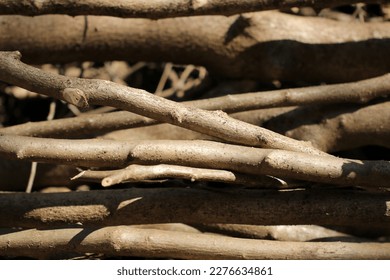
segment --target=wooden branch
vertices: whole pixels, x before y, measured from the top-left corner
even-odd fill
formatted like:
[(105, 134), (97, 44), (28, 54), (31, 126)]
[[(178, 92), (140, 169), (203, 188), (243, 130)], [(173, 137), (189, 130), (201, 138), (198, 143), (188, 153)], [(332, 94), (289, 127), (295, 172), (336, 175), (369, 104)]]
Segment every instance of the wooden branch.
[(95, 228), (67, 228), (51, 230), (37, 230), (37, 229), (14, 231), (4, 229), (0, 231), (0, 251), (2, 256), (25, 256), (43, 258), (60, 258), (70, 253), (101, 253), (107, 256), (129, 256), (153, 258), (198, 259), (386, 259), (390, 258), (390, 243), (315, 242), (287, 242), (245, 239), (227, 237), (194, 233), (187, 233), (148, 229), (140, 229), (123, 226), (117, 227)]
[(20, 86), (29, 90), (60, 99), (79, 107), (86, 107), (90, 104), (111, 106), (136, 113), (141, 115), (217, 137), (227, 141), (252, 146), (291, 150), (320, 155), (324, 153), (314, 148), (308, 143), (300, 142), (265, 129), (248, 124), (231, 118), (225, 113), (221, 111), (210, 112), (181, 104), (162, 98), (142, 90), (128, 87), (107, 81), (72, 78), (44, 72), (36, 68), (26, 65), (19, 60), (21, 56), (19, 52), (0, 52), (0, 80)]
[[(240, 94), (231, 95), (187, 102), (182, 103), (186, 105), (208, 110), (220, 110), (229, 113), (275, 107), (289, 106), (330, 104), (343, 103), (366, 103), (378, 97), (387, 97), (390, 93), (390, 73), (383, 76), (357, 82), (333, 85), (327, 85), (299, 88)], [(113, 112), (113, 113), (90, 115), (85, 115), (75, 118), (63, 119), (24, 124), (6, 128), (0, 128), (0, 132), (14, 134), (30, 136), (53, 137), (59, 137), (63, 138), (67, 136), (95, 134), (115, 130), (150, 125), (158, 123), (157, 121), (128, 112)]]
[(219, 169), (235, 171), (242, 173), (258, 175), (269, 175), (282, 178), (286, 178), (343, 185), (356, 185), (376, 188), (390, 186), (390, 161), (367, 161), (351, 160), (327, 156), (320, 156), (280, 150), (262, 149), (220, 143), (208, 141), (137, 141), (83, 140), (72, 140), (46, 139), (12, 135), (0, 135), (0, 156), (11, 159), (15, 159), (90, 167), (120, 167), (132, 164), (158, 164), (162, 163), (203, 168)]
[[(289, 135), (298, 139), (310, 140), (314, 145), (328, 151), (336, 151), (353, 148), (359, 145), (379, 145), (387, 148), (390, 142), (387, 124), (388, 101), (366, 107), (350, 106), (346, 105), (323, 108), (314, 107), (310, 108), (278, 108), (236, 113), (231, 116), (244, 121), (271, 129), (276, 129), (281, 133), (289, 133)], [(102, 137), (106, 139), (117, 140), (149, 140), (168, 139), (179, 140), (212, 139), (204, 135), (167, 124), (161, 124), (147, 127), (112, 132)], [(21, 186), (27, 184), (29, 164), (21, 161), (12, 161), (0, 159), (0, 166), (1, 190), (22, 190)], [(36, 185), (42, 186), (47, 185), (66, 185), (70, 183), (69, 178), (77, 174), (76, 168), (69, 166), (51, 167), (40, 164), (38, 171)], [(67, 130), (61, 133), (63, 123), (58, 122), (58, 126), (50, 126), (50, 122), (45, 122), (45, 126), (28, 129), (29, 124), (20, 126), (21, 130), (12, 132), (27, 133), (34, 131), (40, 136), (45, 136), (46, 131), (50, 137), (53, 127), (57, 137), (68, 136)], [(104, 127), (105, 118), (101, 116), (99, 123)], [(347, 121), (342, 121), (343, 125), (338, 125), (345, 115)], [(14, 170), (18, 170), (18, 176), (14, 176)], [(83, 126), (73, 131), (82, 131)], [(93, 124), (89, 133), (93, 133)], [(302, 119), (306, 124), (302, 126)], [(9, 129), (19, 128), (16, 126)], [(8, 132), (8, 128), (4, 129)]]
[[(292, 107), (287, 108), (259, 110), (231, 114), (231, 117), (278, 132), (298, 140), (310, 141), (316, 147), (327, 152), (341, 151), (369, 145), (376, 145), (389, 148), (390, 139), (388, 123), (389, 102), (380, 103), (363, 107), (346, 105), (326, 107), (301, 108), (297, 109)], [(152, 125), (155, 121), (126, 112), (116, 112), (99, 115), (30, 123), (3, 128), (0, 128), (0, 133), (59, 138), (67, 137), (97, 135), (111, 130), (142, 125)], [(218, 140), (212, 137), (185, 129), (167, 124), (161, 124), (148, 127), (141, 127), (127, 130), (113, 131), (102, 136), (103, 139), (122, 140)]]
[[(316, 147), (325, 151), (332, 152), (346, 150), (368, 145), (375, 145), (390, 148), (390, 101), (363, 107), (330, 108), (322, 114), (322, 118), (320, 121), (304, 124), (294, 128), (294, 123), (290, 126), (291, 128), (286, 131), (285, 135), (297, 139), (309, 141)], [(279, 126), (277, 122), (270, 121), (269, 125), (271, 129)], [(279, 120), (281, 124), (282, 122), (291, 116), (287, 114), (284, 118)]]
[(123, 169), (115, 170), (84, 170), (72, 178), (72, 180), (78, 180), (100, 182), (103, 187), (107, 187), (125, 182), (136, 182), (149, 180), (175, 178), (191, 180), (191, 182), (200, 181), (218, 182), (247, 185), (245, 186), (278, 187), (286, 187), (286, 183), (271, 177), (261, 176), (251, 176), (232, 172), (225, 170), (208, 169), (202, 168), (195, 168), (184, 166), (162, 164), (146, 166), (135, 164), (133, 164)]
[(144, 189), (133, 188), (120, 190), (105, 190), (82, 192), (54, 193), (3, 193), (0, 197), (0, 227), (30, 227), (34, 228), (81, 223), (85, 225), (118, 225), (164, 223), (208, 224), (219, 223), (265, 225), (288, 225), (311, 224), (355, 226), (364, 225), (368, 227), (385, 227), (390, 225), (389, 193), (369, 193), (360, 191), (326, 190), (304, 190), (290, 191), (231, 189), (225, 191), (216, 189), (215, 191), (189, 188), (148, 188)]
[[(226, 16), (248, 12), (296, 7), (331, 7), (359, 3), (359, 0), (344, 0), (320, 1), (306, 0), (280, 1), (270, 0), (260, 1), (252, 0), (238, 1), (232, 0), (228, 1), (218, 0), (178, 0), (172, 1), (150, 0), (146, 1), (134, 0), (130, 1), (126, 0), (118, 0), (114, 2), (106, 0), (85, 0), (81, 2), (76, 0), (66, 1), (53, 1), (43, 0), (24, 1), (2, 0), (0, 3), (0, 15), (12, 14), (16, 14), (32, 16), (47, 14), (65, 14), (73, 16), (80, 15), (102, 15), (119, 17), (144, 18), (156, 19), (160, 18), (203, 15), (224, 15)], [(390, 1), (382, 0), (373, 1), (366, 0), (366, 2), (383, 3), (387, 3)]]
[[(291, 107), (275, 109), (265, 109), (231, 114), (232, 117), (243, 121), (275, 131), (298, 140), (310, 141), (316, 147), (324, 151), (329, 152), (348, 150), (369, 145), (375, 145), (390, 148), (390, 122), (387, 121), (390, 117), (390, 102), (385, 102), (364, 106), (347, 104), (326, 106)], [(115, 140), (169, 140), (217, 140), (208, 136), (167, 124), (160, 124), (147, 127), (141, 127), (127, 130), (115, 131), (103, 135), (101, 138)], [(20, 126), (21, 131), (28, 128), (28, 124)], [(13, 131), (12, 126), (9, 131)], [(3, 131), (7, 131), (6, 127)]]
[(390, 58), (387, 54), (390, 47), (390, 22), (376, 23), (339, 22), (322, 18), (300, 17), (271, 11), (228, 17), (213, 16), (167, 19), (155, 21), (143, 19), (127, 19), (87, 16), (73, 17), (57, 15), (35, 17), (5, 16), (0, 17), (0, 50), (19, 50), (23, 53), (25, 61), (34, 64), (94, 60), (158, 61), (202, 65), (212, 72), (231, 78), (245, 78), (268, 82), (273, 80), (319, 82), (337, 82), (354, 81), (381, 75), (390, 72)]
[(95, 135), (119, 129), (141, 127), (155, 124), (160, 122), (155, 120), (129, 112), (123, 111), (115, 112), (100, 114), (83, 114), (77, 117), (60, 119), (56, 119), (49, 121), (30, 122), (23, 124), (0, 128), (0, 133), (42, 137), (62, 138), (83, 137), (91, 135)]
[(193, 226), (204, 232), (211, 232), (236, 237), (244, 238), (263, 239), (283, 241), (300, 241), (300, 242), (325, 240), (332, 241), (350, 241), (357, 242), (368, 241), (367, 239), (359, 238), (320, 226), (314, 225), (280, 225), (270, 226), (252, 225), (230, 224), (202, 224)]

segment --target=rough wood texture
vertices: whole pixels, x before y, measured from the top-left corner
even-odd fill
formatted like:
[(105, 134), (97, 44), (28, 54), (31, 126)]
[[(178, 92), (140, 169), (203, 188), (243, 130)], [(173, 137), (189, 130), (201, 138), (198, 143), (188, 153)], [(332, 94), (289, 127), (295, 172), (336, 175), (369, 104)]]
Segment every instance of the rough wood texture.
[(108, 17), (84, 16), (75, 17), (52, 15), (31, 18), (20, 16), (1, 16), (0, 21), (0, 50), (21, 50), (27, 63), (48, 63), (93, 60), (167, 61), (183, 64), (205, 65), (210, 71), (227, 77), (254, 79), (268, 82), (273, 80), (319, 82), (336, 82), (355, 81), (384, 74), (390, 72), (390, 57), (387, 52), (390, 47), (390, 22), (376, 23), (339, 22), (322, 18), (301, 17), (270, 11), (229, 17), (215, 16), (167, 19), (157, 21), (142, 19), (124, 19)]
[[(347, 150), (369, 145), (375, 145), (390, 148), (390, 102), (389, 101), (367, 106), (332, 106), (320, 108), (315, 106), (312, 111), (317, 110), (317, 113), (311, 113), (306, 110), (296, 110), (295, 118), (293, 113), (280, 116), (278, 120), (276, 118), (268, 123), (268, 128), (279, 132), (295, 139), (310, 141), (316, 147), (324, 151), (331, 152)], [(305, 122), (297, 126), (297, 121), (303, 116), (310, 116), (312, 117), (305, 118)], [(307, 120), (312, 118), (312, 123)]]
[(289, 178), (308, 181), (352, 186), (356, 185), (374, 188), (390, 186), (390, 162), (382, 160), (374, 161), (367, 161), (344, 159), (331, 156), (321, 156), (281, 150), (263, 149), (234, 145), (225, 144), (209, 141), (120, 141), (89, 139), (81, 140), (46, 139), (12, 135), (0, 135), (0, 156), (5, 158), (90, 167), (122, 167), (132, 164), (158, 164), (162, 163), (195, 167), (230, 170), (252, 175), (269, 175), (283, 178)]
[(102, 187), (106, 187), (125, 182), (135, 182), (160, 179), (166, 179), (173, 178), (190, 180), (191, 182), (200, 181), (219, 182), (244, 185), (248, 187), (252, 185), (257, 186), (277, 188), (278, 187), (284, 187), (279, 181), (271, 177), (263, 176), (254, 176), (246, 175), (225, 170), (221, 170), (200, 168), (195, 168), (184, 166), (160, 164), (156, 165), (143, 165), (133, 164), (123, 169), (115, 170), (84, 170), (71, 179), (93, 182), (101, 182)]
[(88, 107), (89, 104), (110, 106), (135, 113), (223, 139), (230, 142), (253, 146), (290, 150), (319, 155), (326, 155), (309, 143), (295, 140), (273, 132), (232, 118), (222, 111), (207, 111), (165, 99), (152, 94), (144, 90), (128, 87), (108, 81), (91, 79), (81, 79), (52, 74), (27, 65), (20, 61), (21, 56), (20, 52), (0, 52), (0, 80), (17, 85), (32, 91), (63, 100), (78, 107)]
[[(357, 82), (332, 85), (327, 85), (259, 92), (238, 94), (212, 98), (183, 102), (186, 105), (208, 110), (221, 110), (227, 113), (231, 113), (266, 108), (288, 106), (329, 104), (348, 103), (366, 103), (374, 99), (390, 95), (390, 73), (383, 76)], [(0, 128), (0, 133), (14, 134), (30, 136), (49, 137), (57, 137), (64, 138), (74, 136), (92, 135), (114, 130), (150, 125), (158, 123), (157, 121), (128, 112), (115, 112), (104, 114), (82, 115), (76, 118), (62, 119), (23, 124), (5, 128)], [(235, 118), (248, 122), (242, 115), (237, 115)], [(386, 109), (381, 112), (386, 114)], [(374, 122), (378, 118), (373, 118)]]
[(390, 193), (370, 193), (353, 191), (333, 190), (316, 190), (280, 191), (219, 189), (213, 190), (207, 190), (186, 188), (142, 189), (133, 188), (126, 190), (106, 190), (83, 192), (73, 192), (52, 194), (46, 193), (5, 193), (0, 196), (0, 227), (29, 227), (54, 226), (81, 223), (85, 225), (114, 225), (160, 223), (185, 223), (189, 224), (210, 223), (235, 223), (259, 225), (284, 225), (309, 224), (356, 226), (363, 225), (371, 227), (385, 227), (390, 225)]
[[(7, 0), (0, 0), (0, 14), (16, 14), (33, 16), (37, 15), (50, 14), (87, 15), (103, 15), (119, 17), (138, 17), (155, 19), (160, 18), (201, 15), (229, 15), (255, 11), (306, 6), (317, 7), (328, 7), (359, 3), (360, 0), (329, 0), (325, 1), (317, 0), (264, 0), (260, 1), (256, 0), (196, 0), (150, 0), (146, 1), (138, 0), (118, 0), (114, 1), (106, 0), (85, 0), (81, 1), (75, 0), (25, 0), (21, 1)], [(364, 2), (384, 3), (389, 2), (388, 0), (367, 0)]]
[(390, 244), (382, 243), (316, 242), (288, 242), (244, 239), (195, 233), (187, 232), (179, 232), (151, 229), (144, 229), (121, 226), (117, 227), (95, 228), (62, 228), (50, 230), (39, 230), (35, 229), (18, 231), (0, 230), (0, 253), (9, 256), (26, 256), (43, 258), (51, 256), (60, 257), (72, 253), (102, 253), (108, 256), (133, 256), (151, 258), (198, 259), (390, 259)]
[[(343, 105), (337, 104), (329, 106), (287, 107), (275, 109), (264, 109), (231, 114), (232, 117), (255, 125), (264, 127), (295, 139), (309, 141), (316, 147), (329, 153), (339, 151), (348, 150), (369, 145), (375, 145), (390, 148), (390, 106), (390, 102), (385, 102), (364, 106), (347, 104)], [(217, 140), (202, 134), (167, 124), (160, 124), (147, 127), (141, 127), (125, 130), (113, 131), (100, 137), (107, 139), (118, 140), (124, 139), (134, 140)], [(50, 122), (43, 122), (40, 124), (28, 124), (3, 129), (4, 132), (19, 132), (23, 134), (32, 131), (45, 134), (51, 132), (47, 127)]]

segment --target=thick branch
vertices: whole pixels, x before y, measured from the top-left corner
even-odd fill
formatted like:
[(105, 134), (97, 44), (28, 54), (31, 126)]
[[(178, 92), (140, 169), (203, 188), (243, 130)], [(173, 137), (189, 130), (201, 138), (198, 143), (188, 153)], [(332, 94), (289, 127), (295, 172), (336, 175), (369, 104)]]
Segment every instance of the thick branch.
[[(368, 145), (375, 145), (390, 148), (390, 102), (386, 102), (360, 108), (347, 108), (339, 110), (337, 108), (329, 110), (322, 115), (322, 120), (316, 123), (310, 123), (304, 124), (298, 127), (291, 126), (286, 133), (287, 136), (297, 139), (309, 141), (315, 146), (325, 151), (331, 152), (345, 150)], [(273, 127), (278, 127), (277, 122), (271, 121)], [(288, 113), (284, 119), (289, 118)]]
[[(243, 112), (232, 114), (231, 116), (240, 120), (256, 125), (261, 126), (299, 140), (309, 141), (316, 147), (327, 152), (332, 152), (353, 149), (359, 147), (370, 145), (375, 145), (390, 148), (390, 102), (383, 102), (381, 103), (365, 106), (358, 106), (349, 104), (332, 106), (312, 106), (296, 108), (292, 107), (276, 109), (267, 109)], [(206, 140), (215, 140), (215, 138), (211, 138), (201, 134), (167, 124), (161, 124), (148, 127), (142, 127), (126, 130), (116, 131), (106, 134), (102, 137), (107, 139), (120, 140), (124, 139), (129, 140)], [(20, 126), (21, 131), (28, 128), (28, 124)], [(4, 132), (9, 131), (5, 127)], [(9, 127), (11, 132), (13, 127)], [(44, 126), (41, 131), (45, 131)]]
[(3, 256), (22, 256), (51, 258), (60, 257), (67, 253), (102, 253), (108, 256), (131, 256), (153, 258), (198, 259), (386, 259), (390, 258), (390, 243), (359, 243), (337, 242), (288, 242), (257, 240), (244, 239), (194, 233), (187, 233), (148, 229), (140, 229), (123, 226), (117, 227), (95, 228), (70, 228), (51, 230), (39, 230), (35, 229), (18, 231), (1, 230), (0, 241), (0, 251)]
[[(201, 15), (230, 15), (263, 10), (308, 6), (315, 7), (329, 7), (359, 3), (360, 0), (333, 0), (329, 1), (309, 0), (282, 0), (284, 1), (268, 0), (261, 1), (255, 0), (242, 0), (238, 1), (234, 0), (172, 0), (168, 1), (156, 0), (150, 0), (146, 1), (138, 0), (119, 0), (114, 1), (104, 0), (86, 0), (82, 1), (74, 0), (63, 1), (59, 0), (39, 0), (25, 1), (3, 0), (0, 3), (0, 14), (4, 15), (9, 14), (16, 14), (33, 16), (47, 14), (66, 14), (74, 16), (79, 15), (102, 15), (119, 17), (144, 18), (149, 18), (153, 19), (162, 18)], [(389, 1), (383, 0), (372, 1), (367, 0), (364, 2), (385, 3)]]
[(17, 52), (0, 52), (0, 80), (20, 86), (26, 89), (66, 101), (79, 107), (86, 107), (90, 104), (103, 105), (115, 107), (165, 122), (171, 123), (186, 128), (223, 139), (227, 141), (252, 146), (291, 150), (314, 154), (325, 154), (314, 148), (308, 143), (297, 141), (265, 129), (248, 124), (229, 117), (226, 113), (219, 111), (211, 112), (177, 103), (157, 96), (140, 89), (136, 89), (103, 80), (92, 80), (72, 78), (44, 72), (36, 68), (26, 65), (19, 60), (21, 54)]
[(390, 183), (390, 161), (366, 161), (350, 160), (327, 156), (320, 156), (280, 150), (262, 149), (218, 143), (209, 141), (137, 141), (83, 140), (70, 140), (46, 139), (12, 135), (0, 135), (0, 155), (6, 158), (91, 167), (95, 166), (106, 167), (125, 166), (133, 163), (144, 164), (158, 164), (162, 163), (205, 168), (230, 170), (248, 174), (263, 175), (269, 175), (277, 177), (345, 185), (355, 185), (377, 187), (387, 187)]
[(140, 19), (125, 19), (88, 16), (87, 23), (84, 17), (57, 16), (53, 15), (36, 17), (4, 16), (0, 17), (0, 50), (20, 50), (24, 55), (25, 61), (33, 63), (47, 63), (94, 60), (169, 61), (181, 64), (205, 65), (210, 71), (232, 78), (251, 78), (263, 81), (281, 80), (317, 82), (333, 82), (354, 81), (381, 75), (390, 72), (390, 58), (387, 54), (390, 47), (390, 23), (374, 23), (340, 22), (319, 18), (300, 17), (274, 12), (261, 12), (225, 18), (218, 16), (167, 19), (155, 21)]
[(84, 192), (52, 193), (5, 193), (0, 196), (0, 227), (33, 227), (61, 225), (81, 223), (85, 225), (116, 225), (162, 223), (185, 223), (190, 224), (211, 223), (251, 224), (266, 225), (280, 225), (309, 224), (358, 226), (363, 224), (372, 227), (384, 227), (390, 224), (390, 211), (389, 207), (390, 195), (386, 193), (371, 193), (339, 190), (313, 191), (308, 190), (294, 191), (237, 190), (219, 191), (185, 188), (141, 189), (134, 188), (122, 190), (104, 190)]

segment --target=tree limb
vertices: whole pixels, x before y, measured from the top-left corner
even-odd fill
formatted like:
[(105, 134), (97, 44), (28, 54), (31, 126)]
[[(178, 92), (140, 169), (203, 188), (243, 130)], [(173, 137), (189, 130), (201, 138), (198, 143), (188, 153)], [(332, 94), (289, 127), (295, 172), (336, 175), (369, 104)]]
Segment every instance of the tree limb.
[[(333, 152), (347, 150), (369, 145), (375, 145), (383, 147), (390, 148), (390, 122), (388, 122), (390, 110), (390, 102), (385, 102), (363, 106), (358, 106), (349, 104), (341, 105), (323, 106), (291, 107), (276, 109), (265, 109), (231, 114), (232, 117), (243, 121), (275, 131), (298, 140), (310, 141), (316, 147), (327, 152)], [(208, 136), (167, 124), (161, 124), (148, 127), (142, 127), (125, 130), (113, 131), (102, 136), (103, 139), (121, 140), (217, 140)], [(14, 128), (23, 130), (28, 128), (29, 124)], [(37, 132), (40, 129), (37, 124)], [(4, 132), (9, 130), (5, 127)], [(9, 131), (13, 131), (12, 126)], [(45, 131), (44, 126), (41, 131)]]
[[(315, 147), (328, 152), (332, 152), (346, 150), (368, 145), (375, 145), (390, 148), (390, 101), (363, 107), (336, 108), (323, 112), (321, 121), (309, 123), (309, 122), (300, 126), (291, 125), (284, 134), (290, 137), (311, 142)], [(269, 129), (280, 127), (277, 131), (282, 132), (280, 124), (284, 121), (279, 119), (279, 125), (276, 119), (269, 122)], [(286, 114), (283, 119), (291, 117)]]
[(354, 226), (365, 225), (370, 228), (390, 226), (390, 195), (386, 193), (369, 193), (360, 191), (328, 190), (308, 190), (286, 191), (247, 189), (212, 190), (185, 188), (133, 188), (120, 190), (105, 190), (82, 192), (54, 193), (4, 193), (0, 195), (0, 227), (30, 227), (34, 228), (81, 223), (85, 225), (118, 225), (164, 223), (209, 224), (219, 223), (263, 225), (289, 225), (310, 224)]
[(320, 155), (324, 153), (314, 148), (308, 143), (298, 141), (259, 127), (254, 126), (231, 118), (225, 113), (221, 111), (207, 111), (188, 106), (162, 98), (142, 90), (128, 87), (107, 81), (72, 78), (44, 72), (36, 68), (26, 65), (19, 60), (21, 56), (19, 52), (0, 52), (0, 80), (20, 86), (29, 90), (60, 99), (79, 107), (86, 107), (90, 104), (111, 106), (136, 113), (151, 118), (170, 123), (229, 141), (251, 146), (273, 148), (297, 151)]
[[(282, 1), (268, 0), (262, 1), (252, 0), (238, 1), (232, 0), (228, 1), (224, 0), (178, 0), (172, 1), (150, 0), (146, 1), (134, 0), (118, 0), (114, 2), (106, 0), (85, 0), (81, 2), (76, 0), (61, 1), (57, 0), (24, 1), (0, 0), (0, 14), (4, 15), (9, 14), (16, 14), (32, 16), (47, 14), (65, 14), (73, 16), (80, 15), (102, 15), (119, 17), (144, 18), (156, 19), (160, 18), (190, 16), (201, 15), (224, 15), (226, 16), (248, 12), (285, 8), (310, 6), (311, 7), (331, 7), (359, 3), (359, 0), (330, 0), (332, 1), (306, 0), (300, 1), (296, 0), (290, 1), (286, 0)], [(382, 0), (367, 0), (364, 2), (387, 3), (390, 1)]]
[(87, 16), (87, 24), (84, 16), (76, 17), (53, 15), (36, 17), (4, 16), (0, 17), (0, 50), (20, 50), (23, 54), (26, 62), (37, 64), (42, 63), (61, 63), (74, 61), (99, 60), (158, 61), (202, 65), (212, 72), (231, 78), (245, 78), (268, 82), (272, 80), (318, 82), (337, 82), (354, 81), (381, 75), (390, 72), (390, 58), (387, 54), (390, 47), (390, 23), (373, 23), (341, 22), (320, 18), (295, 16), (271, 11), (229, 17), (213, 16), (167, 19), (155, 21), (143, 19), (127, 19)]
[(256, 148), (218, 143), (209, 141), (119, 141), (90, 139), (86, 140), (74, 140), (46, 139), (12, 135), (0, 135), (0, 156), (11, 159), (15, 159), (90, 167), (122, 167), (133, 163), (138, 164), (158, 164), (162, 163), (195, 167), (230, 170), (248, 174), (261, 175), (269, 175), (282, 178), (288, 178), (333, 184), (366, 186), (375, 188), (382, 187), (388, 187), (390, 183), (390, 161), (364, 161), (343, 159), (334, 157), (313, 155), (288, 151)]
[(40, 230), (36, 229), (15, 231), (1, 229), (0, 242), (0, 253), (9, 256), (25, 256), (42, 258), (57, 258), (70, 253), (102, 253), (108, 256), (131, 256), (153, 258), (198, 259), (386, 259), (390, 258), (390, 243), (314, 242), (287, 242), (245, 239), (227, 237), (194, 233), (188, 233), (149, 229), (142, 229), (123, 226), (116, 227), (96, 228), (66, 228), (51, 230)]

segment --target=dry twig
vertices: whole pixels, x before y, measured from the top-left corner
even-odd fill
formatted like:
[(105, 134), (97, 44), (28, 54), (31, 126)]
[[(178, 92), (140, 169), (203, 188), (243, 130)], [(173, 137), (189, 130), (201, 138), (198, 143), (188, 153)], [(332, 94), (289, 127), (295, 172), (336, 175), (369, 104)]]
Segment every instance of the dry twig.
[(115, 170), (84, 170), (71, 179), (77, 179), (87, 181), (96, 181), (101, 182), (102, 186), (106, 187), (125, 182), (136, 182), (148, 180), (175, 178), (187, 179), (193, 182), (198, 181), (223, 182), (223, 183), (242, 184), (247, 186), (254, 185), (265, 187), (279, 187), (286, 186), (286, 184), (279, 180), (269, 177), (251, 176), (232, 172), (225, 170), (208, 169), (202, 168), (194, 168), (185, 166), (169, 165), (164, 164), (144, 166), (136, 164), (133, 164), (123, 169)]
[[(353, 83), (278, 90), (254, 93), (239, 94), (207, 99), (185, 102), (182, 104), (208, 110), (220, 110), (230, 113), (264, 108), (277, 107), (293, 105), (311, 105), (343, 103), (366, 103), (375, 98), (387, 96), (390, 92), (390, 76), (387, 74), (383, 76)], [(89, 115), (83, 115), (77, 118), (61, 119), (59, 120), (30, 123), (0, 129), (0, 132), (21, 135), (47, 137), (67, 137), (97, 134), (113, 130), (137, 127), (159, 123), (157, 121), (128, 112), (113, 112), (113, 113)], [(248, 122), (245, 118), (243, 118), (238, 115), (238, 119)], [(303, 139), (292, 135), (291, 137), (298, 139)]]
[(314, 148), (308, 143), (298, 141), (259, 127), (254, 126), (231, 118), (225, 113), (221, 111), (210, 112), (181, 104), (151, 94), (143, 90), (127, 87), (107, 81), (72, 78), (44, 72), (36, 68), (26, 65), (19, 60), (21, 56), (19, 52), (0, 52), (0, 80), (17, 85), (30, 90), (60, 99), (79, 107), (87, 107), (91, 104), (100, 105), (106, 105), (118, 108), (156, 119), (223, 139), (227, 141), (252, 146), (291, 150), (320, 155), (324, 153)]

